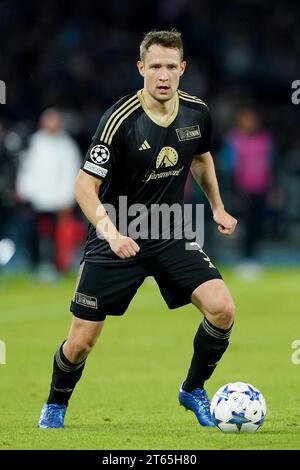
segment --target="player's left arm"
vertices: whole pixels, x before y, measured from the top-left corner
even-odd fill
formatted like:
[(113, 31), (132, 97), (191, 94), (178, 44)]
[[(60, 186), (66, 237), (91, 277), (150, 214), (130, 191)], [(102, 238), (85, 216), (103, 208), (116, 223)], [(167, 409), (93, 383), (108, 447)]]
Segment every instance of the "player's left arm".
[(211, 206), (214, 221), (218, 224), (218, 229), (222, 234), (229, 235), (233, 233), (237, 224), (237, 220), (228, 213), (225, 209), (221, 198), (213, 160), (210, 152), (205, 152), (205, 153), (194, 156), (191, 167), (191, 172), (195, 180), (204, 192)]

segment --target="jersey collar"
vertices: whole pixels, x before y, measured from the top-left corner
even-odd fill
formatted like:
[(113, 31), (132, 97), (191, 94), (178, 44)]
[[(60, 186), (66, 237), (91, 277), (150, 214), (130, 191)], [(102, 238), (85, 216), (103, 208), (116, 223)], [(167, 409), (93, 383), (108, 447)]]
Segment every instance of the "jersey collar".
[(172, 114), (168, 119), (167, 121), (163, 122), (156, 117), (148, 108), (142, 95), (142, 90), (139, 90), (137, 93), (139, 100), (144, 111), (153, 122), (158, 125), (162, 127), (167, 127), (174, 121), (177, 116), (179, 107), (179, 99), (178, 94), (176, 91), (175, 101), (175, 105), (174, 110)]

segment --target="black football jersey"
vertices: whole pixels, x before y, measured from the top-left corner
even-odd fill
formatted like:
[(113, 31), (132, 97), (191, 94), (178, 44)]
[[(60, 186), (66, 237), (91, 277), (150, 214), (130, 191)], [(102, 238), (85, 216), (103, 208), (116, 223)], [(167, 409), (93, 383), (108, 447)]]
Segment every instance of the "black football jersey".
[[(138, 216), (144, 229), (147, 225), (145, 219), (151, 224), (150, 217), (157, 208), (163, 204), (170, 206), (174, 204), (183, 204), (184, 187), (193, 157), (198, 154), (202, 154), (210, 150), (211, 124), (209, 110), (203, 101), (182, 91), (177, 92), (173, 114), (164, 124), (156, 119), (147, 107), (140, 90), (121, 99), (103, 114), (82, 166), (83, 171), (102, 180), (99, 192), (99, 198), (106, 208), (110, 216), (121, 234), (131, 236), (130, 225)], [(84, 258), (91, 262), (104, 262), (116, 258), (109, 245), (90, 223), (86, 244)], [(164, 237), (163, 229), (157, 228), (150, 233), (149, 226), (146, 234), (142, 229), (139, 236), (133, 237), (140, 247), (140, 256), (150, 254), (169, 240)], [(170, 220), (170, 238), (173, 239), (176, 232), (176, 220)]]

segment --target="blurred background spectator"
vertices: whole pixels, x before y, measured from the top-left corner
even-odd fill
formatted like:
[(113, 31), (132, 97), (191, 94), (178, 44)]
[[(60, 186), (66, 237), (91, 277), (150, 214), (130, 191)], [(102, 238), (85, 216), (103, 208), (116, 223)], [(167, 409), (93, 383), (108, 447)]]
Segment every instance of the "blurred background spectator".
[(22, 154), (18, 171), (16, 189), (19, 199), (24, 205), (20, 218), (23, 229), (22, 238), (28, 252), (32, 268), (35, 269), (39, 268), (39, 276), (45, 279), (51, 279), (55, 274), (55, 267), (62, 269), (70, 267), (68, 262), (63, 261), (64, 251), (69, 252), (73, 243), (72, 239), (67, 236), (68, 232), (64, 226), (72, 224), (72, 228), (76, 230), (76, 224), (72, 222), (72, 212), (75, 204), (74, 187), (74, 182), (80, 167), (81, 159), (79, 148), (75, 142), (63, 129), (63, 118), (60, 112), (53, 108), (44, 111), (40, 118), (40, 129), (30, 137), (28, 149)]
[(16, 204), (15, 192), (14, 192), (17, 162), (16, 157), (13, 152), (10, 152), (8, 143), (9, 137), (6, 133), (4, 123), (0, 121), (0, 268), (8, 263), (14, 254), (16, 249), (15, 244), (10, 238), (6, 238), (7, 231), (10, 221), (12, 220)]
[(0, 240), (4, 238), (7, 226), (11, 217), (16, 203), (14, 190), (16, 173), (17, 162), (15, 156), (10, 153), (5, 142), (6, 136), (4, 125), (0, 120)]
[(233, 209), (242, 224), (243, 233), (241, 254), (243, 259), (242, 272), (255, 272), (260, 268), (255, 261), (258, 244), (262, 237), (263, 231), (263, 225), (267, 220), (267, 200), (274, 183), (274, 144), (271, 134), (266, 130), (261, 128), (260, 118), (254, 108), (246, 107), (239, 110), (236, 115), (236, 126), (229, 131), (222, 149), (224, 173), (228, 175), (234, 195), (234, 205)]
[[(34, 132), (40, 115), (45, 108), (54, 107), (60, 110), (64, 118), (65, 130), (78, 142), (82, 155), (86, 152), (102, 112), (120, 97), (141, 87), (142, 82), (135, 68), (139, 45), (144, 33), (151, 29), (163, 29), (175, 27), (182, 31), (188, 67), (180, 88), (204, 99), (210, 108), (214, 125), (213, 151), (224, 199), (227, 207), (243, 220), (235, 236), (225, 241), (207, 224), (206, 242), (213, 246), (212, 257), (224, 263), (234, 263), (250, 257), (261, 263), (299, 263), (300, 215), (300, 160), (299, 107), (291, 103), (291, 83), (299, 78), (300, 62), (299, 48), (300, 44), (300, 5), (291, 0), (233, 0), (229, 1), (205, 0), (144, 0), (138, 8), (133, 0), (112, 0), (106, 3), (89, 0), (79, 3), (64, 0), (54, 1), (46, 9), (43, 3), (32, 0), (2, 0), (0, 6), (0, 79), (6, 82), (6, 105), (0, 105), (0, 121), (5, 120), (6, 146), (5, 151), (12, 155), (17, 166), (22, 163), (29, 136)], [(239, 132), (246, 141), (249, 155), (252, 139), (264, 141), (263, 158), (266, 172), (257, 198), (254, 189), (240, 187), (243, 179), (234, 159), (229, 166), (224, 165), (224, 149), (226, 145), (237, 156), (236, 146)], [(14, 214), (6, 227), (6, 235), (16, 241), (17, 251), (11, 262), (17, 265), (20, 253), (17, 229), (28, 207), (13, 200)], [(242, 131), (241, 116), (236, 124), (236, 112), (249, 103), (255, 104), (255, 117), (252, 113), (252, 131)], [(204, 202), (192, 183), (187, 193), (195, 201)], [(249, 203), (239, 205), (241, 191)], [(257, 219), (256, 234), (250, 222), (250, 213), (253, 220)], [(15, 191), (13, 177), (9, 184), (11, 193)], [(261, 197), (266, 208), (256, 202)], [(268, 159), (271, 152), (275, 157), (275, 162)], [(255, 244), (261, 232), (261, 244)], [(206, 216), (209, 221), (209, 207)]]

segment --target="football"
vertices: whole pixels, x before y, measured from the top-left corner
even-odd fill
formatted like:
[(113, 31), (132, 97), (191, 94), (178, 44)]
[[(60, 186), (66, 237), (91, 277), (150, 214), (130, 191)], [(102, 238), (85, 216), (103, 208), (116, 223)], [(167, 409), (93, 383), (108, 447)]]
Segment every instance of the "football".
[(262, 425), (266, 416), (266, 402), (261, 392), (251, 384), (240, 382), (229, 383), (221, 387), (215, 394), (212, 399), (210, 409), (212, 417), (219, 429), (224, 432), (242, 432), (255, 433)]

